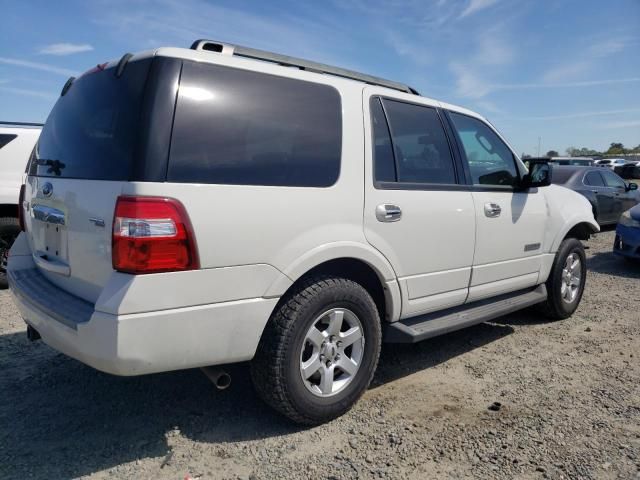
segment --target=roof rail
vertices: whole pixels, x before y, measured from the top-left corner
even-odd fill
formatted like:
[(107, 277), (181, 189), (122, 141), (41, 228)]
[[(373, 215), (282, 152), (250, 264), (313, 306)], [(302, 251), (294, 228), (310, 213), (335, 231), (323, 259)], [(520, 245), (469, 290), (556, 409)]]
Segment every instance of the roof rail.
[(264, 61), (286, 66), (296, 67), (302, 70), (333, 75), (345, 78), (364, 82), (368, 84), (382, 86), (408, 93), (419, 95), (417, 91), (408, 85), (353, 71), (311, 61), (288, 56), (275, 53), (211, 40), (198, 39), (189, 47), (193, 50), (214, 52)]
[(0, 125), (22, 126), (42, 127), (44, 124), (40, 123), (20, 122), (16, 122), (0, 121)]

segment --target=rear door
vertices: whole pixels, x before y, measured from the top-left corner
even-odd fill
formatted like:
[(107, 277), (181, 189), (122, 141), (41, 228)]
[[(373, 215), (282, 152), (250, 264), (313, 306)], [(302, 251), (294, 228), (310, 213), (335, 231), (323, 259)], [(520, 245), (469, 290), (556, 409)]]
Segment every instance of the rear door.
[(475, 229), (473, 199), (464, 182), (460, 165), (438, 108), (417, 98), (413, 101), (395, 99), (382, 96), (375, 87), (365, 88), (364, 101), (366, 142), (364, 227), (366, 239), (389, 259), (398, 277), (402, 293), (402, 318), (462, 304), (466, 300), (473, 256)]
[(621, 214), (622, 213), (636, 204), (636, 192), (627, 190), (627, 186), (623, 179), (616, 174), (610, 171), (603, 171), (603, 175), (605, 183), (612, 193), (613, 201), (612, 222), (617, 222)]
[(135, 169), (140, 153), (140, 136), (145, 88), (152, 60), (129, 61), (121, 75), (116, 75), (116, 66), (96, 68), (76, 79), (64, 95), (60, 97), (49, 116), (31, 160), (25, 195), (27, 232), (34, 259), (42, 274), (59, 287), (90, 302), (95, 302), (108, 278), (113, 273), (111, 253), (111, 231), (115, 202), (125, 183), (135, 176)]
[(596, 216), (599, 222), (605, 223), (611, 221), (613, 214), (613, 192), (605, 184), (602, 174), (604, 171), (590, 171), (585, 174), (583, 181), (584, 185), (595, 194), (597, 204), (596, 207)]
[(547, 218), (547, 205), (543, 194), (539, 189), (519, 190), (520, 173), (515, 156), (494, 130), (478, 118), (454, 112), (448, 112), (467, 166), (475, 208), (476, 228), (476, 242), (468, 301), (469, 302), (536, 285), (542, 259), (541, 252)]

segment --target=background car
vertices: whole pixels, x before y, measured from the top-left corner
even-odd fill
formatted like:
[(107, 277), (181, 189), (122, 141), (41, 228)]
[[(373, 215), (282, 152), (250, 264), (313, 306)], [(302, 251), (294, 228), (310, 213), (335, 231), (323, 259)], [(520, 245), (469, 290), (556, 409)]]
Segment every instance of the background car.
[(599, 167), (604, 167), (613, 170), (617, 167), (620, 167), (625, 165), (628, 163), (627, 160), (619, 158), (614, 158), (612, 159), (604, 159), (596, 161), (595, 165)]
[(6, 268), (8, 253), (13, 242), (20, 231), (18, 219), (18, 204), (20, 188), (28, 159), (41, 131), (42, 124), (0, 122), (0, 289), (7, 288)]
[(596, 167), (566, 166), (553, 165), (552, 183), (569, 188), (585, 196), (591, 203), (596, 221), (601, 225), (616, 224), (622, 213), (640, 202), (640, 195), (637, 190), (638, 186), (634, 183), (627, 183), (619, 176), (610, 170)]
[(640, 204), (628, 210), (622, 214), (616, 229), (616, 234), (614, 244), (614, 253), (622, 256), (627, 259), (631, 260), (640, 261)]
[(594, 159), (587, 157), (550, 157), (550, 163), (558, 165), (573, 165), (586, 166), (590, 166), (594, 165)]

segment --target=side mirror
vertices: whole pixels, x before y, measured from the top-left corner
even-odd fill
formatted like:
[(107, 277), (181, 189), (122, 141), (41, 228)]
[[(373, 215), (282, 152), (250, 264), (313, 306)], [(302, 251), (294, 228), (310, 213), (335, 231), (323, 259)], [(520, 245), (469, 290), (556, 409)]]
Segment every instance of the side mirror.
[(524, 189), (549, 186), (551, 184), (552, 174), (552, 169), (549, 163), (545, 161), (533, 160), (529, 162), (529, 173), (523, 176), (521, 182), (521, 187)]
[(626, 190), (629, 191), (633, 191), (638, 189), (638, 185), (635, 183), (632, 182), (628, 183)]

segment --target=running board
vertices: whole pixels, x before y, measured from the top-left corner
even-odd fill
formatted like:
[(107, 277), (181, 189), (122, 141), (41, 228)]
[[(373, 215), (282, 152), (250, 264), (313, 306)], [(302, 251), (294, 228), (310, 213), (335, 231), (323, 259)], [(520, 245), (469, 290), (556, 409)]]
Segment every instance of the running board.
[(398, 321), (385, 325), (384, 341), (391, 343), (413, 343), (494, 319), (498, 317), (542, 302), (547, 299), (547, 288), (542, 284), (533, 289), (522, 290), (448, 309)]

